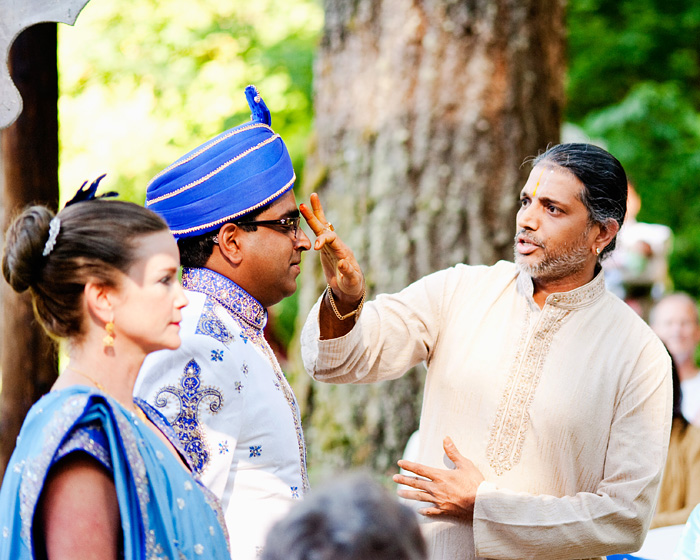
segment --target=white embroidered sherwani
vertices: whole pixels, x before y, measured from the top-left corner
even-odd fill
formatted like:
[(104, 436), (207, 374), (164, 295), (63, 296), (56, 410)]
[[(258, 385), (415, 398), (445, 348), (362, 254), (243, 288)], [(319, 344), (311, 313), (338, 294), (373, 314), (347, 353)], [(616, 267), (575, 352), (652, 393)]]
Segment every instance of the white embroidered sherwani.
[(366, 304), (354, 329), (341, 338), (319, 341), (318, 302), (310, 313), (302, 334), (302, 350), (305, 366), (316, 380), (334, 383), (364, 383), (398, 378), (409, 368), (424, 361), (427, 369), (417, 462), (443, 469), (448, 463), (442, 446), (444, 436), (451, 436), (462, 455), (471, 459), (487, 479), (478, 488), (473, 523), (433, 518), (425, 520), (424, 529), (433, 559), (579, 559), (637, 550), (643, 542), (653, 511), (667, 450), (671, 415), (670, 360), (663, 346), (644, 322), (623, 302), (605, 290), (602, 272), (587, 285), (569, 292), (550, 295), (542, 311), (533, 301), (531, 278), (518, 274), (514, 263), (501, 262), (492, 267), (459, 265), (423, 278), (396, 295), (382, 295)]
[(297, 402), (272, 351), (262, 335), (268, 314), (257, 301), (229, 279), (205, 268), (184, 268), (182, 280), (190, 304), (184, 308), (180, 334), (183, 342), (178, 350), (157, 352), (148, 356), (138, 378), (135, 393), (163, 413), (173, 426), (204, 482), (221, 499), (230, 536), (232, 559), (255, 559), (262, 548), (267, 531), (308, 488), (304, 442)]

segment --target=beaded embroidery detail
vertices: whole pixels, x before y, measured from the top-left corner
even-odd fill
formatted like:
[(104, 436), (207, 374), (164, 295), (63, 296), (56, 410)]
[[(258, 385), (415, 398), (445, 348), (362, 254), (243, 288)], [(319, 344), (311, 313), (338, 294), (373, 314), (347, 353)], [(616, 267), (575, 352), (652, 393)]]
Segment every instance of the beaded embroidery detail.
[(205, 268), (190, 268), (184, 267), (182, 274), (182, 284), (184, 289), (199, 292), (210, 296), (229, 310), (231, 314), (243, 320), (247, 325), (259, 330), (263, 329), (267, 321), (267, 313), (260, 303), (232, 281), (222, 275)]
[(281, 389), (289, 405), (297, 436), (300, 462), (300, 474), (302, 479), (304, 492), (308, 490), (309, 486), (306, 465), (306, 450), (299, 409), (291, 387), (287, 381), (274, 353), (265, 339), (263, 330), (267, 321), (267, 313), (261, 304), (231, 280), (213, 271), (203, 268), (189, 268), (185, 267), (182, 274), (182, 285), (187, 290), (202, 293), (208, 296), (205, 310), (211, 299), (226, 309), (242, 330), (241, 338), (249, 340), (259, 348), (269, 360)]
[(522, 450), (529, 425), (529, 412), (553, 338), (563, 323), (573, 310), (590, 305), (605, 294), (604, 276), (600, 271), (591, 282), (575, 290), (549, 295), (537, 324), (531, 334), (527, 333), (534, 302), (532, 298), (533, 289), (532, 280), (526, 275), (521, 273), (517, 280), (518, 292), (526, 298), (526, 311), (522, 322), (523, 328), (509, 377), (491, 429), (487, 451), (487, 456), (490, 465), (499, 476), (508, 471), (520, 462)]
[(100, 424), (96, 422), (90, 422), (90, 423), (74, 428), (59, 448), (54, 459), (55, 462), (75, 451), (82, 451), (89, 454), (103, 465), (108, 470), (112, 473), (112, 463), (110, 453), (109, 455), (108, 441)]
[(262, 455), (262, 446), (258, 445), (254, 446), (250, 446), (249, 449), (249, 456), (250, 458), (259, 457)]
[(169, 395), (175, 396), (179, 403), (179, 412), (171, 424), (177, 433), (186, 453), (193, 464), (193, 469), (200, 474), (207, 466), (211, 453), (206, 442), (200, 419), (199, 406), (208, 399), (208, 409), (213, 414), (217, 414), (223, 404), (223, 395), (217, 387), (202, 386), (200, 377), (201, 368), (193, 358), (186, 365), (178, 386), (170, 385), (161, 388), (156, 395), (154, 403), (157, 408), (164, 408), (168, 403)]
[[(235, 338), (228, 330), (224, 324), (219, 318), (214, 311), (215, 301), (207, 297), (204, 306), (196, 327), (195, 334), (203, 334), (209, 336), (227, 346), (234, 342)], [(212, 360), (217, 362), (217, 358), (212, 353)]]
[(150, 501), (148, 481), (145, 465), (138, 448), (138, 442), (130, 422), (124, 410), (111, 399), (99, 393), (87, 393), (69, 397), (54, 414), (52, 420), (45, 425), (44, 449), (40, 455), (26, 461), (21, 473), (20, 496), (21, 536), (33, 552), (33, 544), (31, 532), (33, 517), (46, 474), (55, 460), (55, 454), (62, 443), (65, 435), (85, 412), (89, 400), (96, 396), (106, 399), (113, 412), (123, 444), (127, 460), (132, 467), (140, 514), (144, 529), (146, 553), (146, 558), (156, 558), (156, 546), (154, 533), (149, 528), (149, 518), (147, 512), (147, 506)]

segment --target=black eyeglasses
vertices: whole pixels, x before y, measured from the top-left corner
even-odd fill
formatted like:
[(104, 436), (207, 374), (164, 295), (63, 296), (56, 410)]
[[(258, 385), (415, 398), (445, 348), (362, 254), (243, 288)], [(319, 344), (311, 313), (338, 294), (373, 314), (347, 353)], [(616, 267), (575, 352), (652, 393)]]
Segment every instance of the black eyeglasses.
[(287, 232), (291, 233), (296, 240), (301, 217), (300, 215), (295, 217), (288, 217), (275, 220), (244, 221), (240, 222), (235, 222), (236, 225), (255, 226), (260, 226), (276, 228), (280, 228)]

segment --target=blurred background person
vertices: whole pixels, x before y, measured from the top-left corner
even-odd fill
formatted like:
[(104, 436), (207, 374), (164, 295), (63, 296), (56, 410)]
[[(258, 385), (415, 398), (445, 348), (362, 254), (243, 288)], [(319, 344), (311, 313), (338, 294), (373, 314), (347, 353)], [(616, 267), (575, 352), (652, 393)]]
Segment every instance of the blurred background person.
[(690, 424), (683, 415), (681, 411), (683, 399), (680, 382), (674, 360), (672, 360), (673, 396), (673, 418), (667, 460), (662, 480), (656, 511), (651, 523), (650, 528), (654, 528), (685, 524), (693, 509), (700, 501), (700, 428)]
[(697, 365), (695, 355), (700, 344), (700, 322), (697, 304), (694, 299), (684, 292), (678, 292), (663, 297), (653, 308), (650, 315), (650, 325), (667, 347), (676, 365), (683, 395), (682, 404), (682, 413), (688, 421), (696, 425), (700, 425), (700, 370)]
[(638, 222), (636, 217), (641, 208), (641, 199), (632, 184), (628, 182), (627, 210), (624, 223), (617, 237), (617, 245), (610, 257), (601, 263), (605, 272), (606, 287), (625, 301), (644, 319), (648, 318), (651, 305), (665, 293), (670, 283), (668, 271), (668, 257), (672, 244), (672, 231), (667, 225)]
[(426, 546), (420, 531), (416, 515), (410, 508), (399, 503), (395, 497), (367, 475), (354, 474), (342, 477), (314, 490), (301, 502), (295, 505), (287, 516), (271, 528), (262, 555), (262, 560), (422, 560), (427, 558)]

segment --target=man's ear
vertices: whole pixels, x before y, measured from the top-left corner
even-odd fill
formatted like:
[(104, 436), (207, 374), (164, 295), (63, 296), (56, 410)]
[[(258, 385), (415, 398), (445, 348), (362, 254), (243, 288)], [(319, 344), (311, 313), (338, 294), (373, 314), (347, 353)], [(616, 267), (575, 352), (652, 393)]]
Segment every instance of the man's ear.
[(595, 239), (596, 246), (601, 248), (601, 250), (608, 246), (620, 230), (620, 225), (614, 218), (608, 218), (605, 222), (599, 225), (600, 230)]
[(233, 265), (239, 265), (243, 257), (243, 248), (245, 233), (240, 227), (233, 223), (225, 223), (220, 229), (217, 235), (218, 239), (218, 247), (223, 257)]
[(88, 316), (92, 316), (98, 319), (104, 323), (111, 321), (114, 315), (114, 311), (113, 307), (115, 295), (115, 289), (108, 286), (89, 281), (84, 285), (84, 302)]

